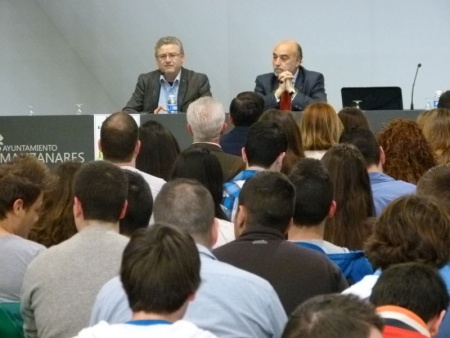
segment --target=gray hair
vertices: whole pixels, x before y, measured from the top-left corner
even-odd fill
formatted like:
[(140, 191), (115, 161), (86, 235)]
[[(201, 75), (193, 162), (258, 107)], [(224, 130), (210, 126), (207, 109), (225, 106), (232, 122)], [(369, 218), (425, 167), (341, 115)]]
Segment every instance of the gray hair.
[(225, 114), (223, 105), (218, 100), (211, 97), (201, 97), (189, 105), (187, 112), (187, 121), (192, 130), (194, 142), (210, 142), (216, 140), (220, 137), (220, 133), (225, 121)]
[(182, 54), (184, 54), (184, 50), (182, 42), (177, 38), (173, 36), (165, 36), (167, 37), (163, 37), (158, 40), (155, 45), (155, 56), (157, 56), (157, 51), (164, 45), (173, 44), (179, 46), (181, 55)]

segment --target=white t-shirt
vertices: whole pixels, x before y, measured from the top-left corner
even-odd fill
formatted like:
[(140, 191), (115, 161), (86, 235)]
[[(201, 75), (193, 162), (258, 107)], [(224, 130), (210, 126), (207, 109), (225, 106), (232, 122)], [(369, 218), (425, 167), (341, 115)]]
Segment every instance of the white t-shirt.
[(172, 324), (135, 325), (133, 324), (109, 324), (103, 321), (94, 326), (82, 330), (75, 338), (126, 338), (130, 337), (137, 338), (199, 338), (218, 338), (208, 331), (200, 329), (192, 323), (184, 320), (180, 320)]

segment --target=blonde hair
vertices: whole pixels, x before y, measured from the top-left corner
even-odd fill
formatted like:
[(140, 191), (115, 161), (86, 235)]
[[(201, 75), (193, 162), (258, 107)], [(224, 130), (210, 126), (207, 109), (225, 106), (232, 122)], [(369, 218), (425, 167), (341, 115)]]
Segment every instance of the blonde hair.
[(303, 113), (299, 123), (303, 146), (304, 150), (326, 150), (338, 144), (340, 136), (343, 130), (343, 126), (334, 108), (327, 103), (317, 102), (307, 106)]
[(438, 164), (445, 164), (450, 162), (450, 109), (442, 108), (437, 108), (420, 114), (417, 121), (425, 137), (428, 141), (435, 155), (435, 158)]

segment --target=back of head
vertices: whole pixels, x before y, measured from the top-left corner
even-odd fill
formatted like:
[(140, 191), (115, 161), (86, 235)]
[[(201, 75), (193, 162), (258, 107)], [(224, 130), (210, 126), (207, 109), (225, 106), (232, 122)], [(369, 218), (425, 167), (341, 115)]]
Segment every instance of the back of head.
[(179, 156), (175, 162), (170, 175), (170, 179), (181, 178), (193, 179), (204, 185), (210, 192), (213, 198), (215, 206), (215, 216), (224, 220), (226, 217), (220, 205), (222, 200), (223, 188), (223, 177), (221, 165), (217, 157), (207, 148), (199, 147), (194, 144), (190, 147), (184, 150)]
[(416, 184), (418, 180), (427, 170), (436, 165), (433, 152), (428, 142), (425, 138), (422, 132), (415, 121), (400, 119), (396, 119), (389, 122), (377, 135), (377, 139), (380, 145), (384, 149), (386, 160), (383, 168), (385, 173), (399, 180), (403, 180), (411, 183)]
[(394, 264), (410, 262), (418, 262), (437, 267), (447, 264), (450, 253), (450, 217), (443, 208), (434, 201), (420, 196), (411, 195), (399, 198), (388, 205), (377, 220), (373, 229), (373, 233), (366, 242), (365, 251), (370, 261), (378, 268), (385, 269)]
[(43, 202), (41, 210), (41, 215), (35, 225), (30, 232), (28, 238), (41, 244), (47, 247), (61, 243), (77, 233), (73, 213), (73, 200), (74, 196), (73, 189), (73, 183), (75, 175), (82, 165), (82, 162), (64, 162), (58, 166), (54, 174), (57, 178), (55, 183), (43, 194)]
[(176, 179), (166, 183), (162, 188), (155, 200), (154, 205), (154, 216), (155, 222), (167, 224), (171, 224), (188, 233), (195, 238), (196, 242), (200, 242), (206, 246), (210, 245), (209, 240), (214, 220), (214, 203), (211, 195), (205, 187), (196, 181), (187, 179)]
[(450, 109), (442, 108), (438, 108), (422, 113), (417, 120), (419, 125), (422, 130), (423, 134), (432, 148), (438, 164), (450, 163)]
[(80, 201), (83, 211), (84, 220), (95, 220), (107, 222), (118, 222), (127, 197), (128, 183), (124, 171), (115, 165), (105, 161), (94, 161), (83, 165), (75, 176), (73, 188), (75, 197)]
[(326, 150), (337, 144), (343, 128), (342, 124), (333, 107), (327, 103), (320, 102), (316, 102), (308, 105), (303, 112), (300, 121), (300, 129), (304, 150)]
[(200, 261), (197, 248), (191, 236), (171, 226), (156, 224), (150, 228), (140, 229), (134, 233), (124, 251), (120, 274), (121, 280), (129, 301), (129, 305), (133, 312), (142, 312), (168, 315), (180, 309), (190, 296), (194, 295), (200, 284)]
[(270, 171), (263, 171), (256, 174), (251, 178), (245, 182), (239, 195), (239, 206), (243, 206), (247, 212), (246, 227), (259, 226), (264, 226), (276, 229), (283, 233), (287, 231), (289, 225), (294, 211), (295, 188), (283, 174)]
[(100, 132), (100, 139), (101, 149), (104, 159), (113, 162), (127, 162), (131, 161), (134, 155), (134, 151), (138, 140), (138, 125), (132, 116), (125, 112), (116, 112), (108, 117), (102, 124)]
[(8, 213), (12, 210), (14, 202), (19, 199), (23, 202), (22, 207), (26, 209), (33, 205), (42, 193), (51, 185), (52, 181), (48, 169), (45, 164), (38, 160), (35, 156), (29, 155), (14, 157), (10, 162), (3, 164), (0, 168), (0, 220), (4, 219)]
[(170, 131), (165, 126), (158, 122), (150, 119), (139, 127), (139, 139), (141, 143), (139, 153), (136, 158), (136, 168), (151, 175), (167, 180), (172, 166), (180, 152), (180, 148), (176, 139)]
[(274, 121), (258, 121), (250, 127), (245, 145), (245, 151), (248, 163), (251, 166), (260, 166), (267, 169), (272, 165), (281, 153), (286, 152), (287, 148), (287, 137), (285, 132), (280, 124)]
[(339, 142), (342, 143), (353, 144), (360, 151), (363, 156), (365, 161), (366, 167), (369, 167), (373, 165), (378, 165), (380, 162), (380, 148), (375, 136), (369, 129), (363, 128), (356, 127), (352, 128), (346, 128), (342, 133)]
[(201, 97), (189, 105), (186, 116), (193, 135), (194, 142), (214, 142), (218, 140), (224, 125), (225, 119), (225, 114), (223, 106), (217, 99), (210, 97)]
[(258, 94), (254, 92), (250, 91), (246, 91), (238, 94), (231, 102), (230, 106), (229, 111), (232, 121), (235, 126), (249, 126), (256, 122), (263, 112), (264, 108), (264, 99)]
[(377, 314), (373, 305), (353, 295), (330, 294), (313, 297), (301, 304), (291, 315), (283, 333), (282, 338), (296, 338), (300, 337), (305, 338), (370, 338), (373, 331), (378, 331), (380, 338), (383, 327), (383, 321)]
[(435, 199), (435, 201), (441, 204), (445, 210), (450, 210), (450, 163), (445, 165), (441, 165), (434, 167), (426, 172), (419, 180), (417, 186), (417, 193), (418, 195)]
[(345, 129), (357, 127), (358, 128), (364, 128), (369, 129), (369, 124), (367, 118), (362, 110), (358, 108), (354, 107), (346, 107), (339, 111), (338, 116), (342, 123), (344, 128)]
[(329, 213), (331, 204), (333, 200), (333, 183), (327, 170), (319, 160), (308, 158), (300, 160), (294, 167), (289, 177), (296, 190), (295, 201), (295, 209), (293, 219), (295, 225), (308, 226), (313, 226), (321, 224), (325, 219)]
[(419, 263), (405, 263), (392, 266), (385, 270), (378, 279), (372, 290), (370, 300), (376, 307), (391, 305), (402, 307), (412, 312), (418, 316), (426, 323), (432, 319), (440, 315), (443, 310), (447, 310), (449, 303), (449, 297), (446, 285), (444, 281), (435, 268)]
[(450, 90), (448, 90), (441, 94), (441, 95), (438, 102), (438, 108), (445, 108), (450, 109)]
[(340, 144), (329, 149), (322, 158), (322, 162), (330, 174), (334, 188), (334, 199), (338, 205), (334, 217), (327, 219), (325, 229), (324, 239), (329, 241), (337, 245), (347, 247), (354, 250), (361, 249), (364, 241), (372, 231), (362, 224), (369, 217), (374, 216), (374, 210), (372, 194), (370, 183), (364, 160), (360, 152), (355, 146), (348, 144)]
[(124, 217), (119, 222), (119, 232), (124, 235), (130, 236), (138, 229), (148, 227), (153, 208), (153, 199), (150, 188), (146, 181), (139, 173), (123, 169), (124, 172), (128, 180), (127, 209)]

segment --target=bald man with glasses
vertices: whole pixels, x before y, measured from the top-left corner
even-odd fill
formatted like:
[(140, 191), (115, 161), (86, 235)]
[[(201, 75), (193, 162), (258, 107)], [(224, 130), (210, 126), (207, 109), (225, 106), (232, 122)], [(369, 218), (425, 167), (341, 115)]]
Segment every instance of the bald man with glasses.
[(168, 111), (167, 106), (167, 100), (171, 94), (177, 99), (178, 112), (186, 112), (190, 103), (203, 96), (211, 96), (210, 86), (208, 78), (205, 74), (197, 73), (182, 67), (185, 57), (182, 43), (178, 38), (169, 36), (158, 40), (155, 46), (155, 59), (159, 69), (148, 73), (139, 75), (135, 91), (123, 110), (132, 113), (165, 113)]

